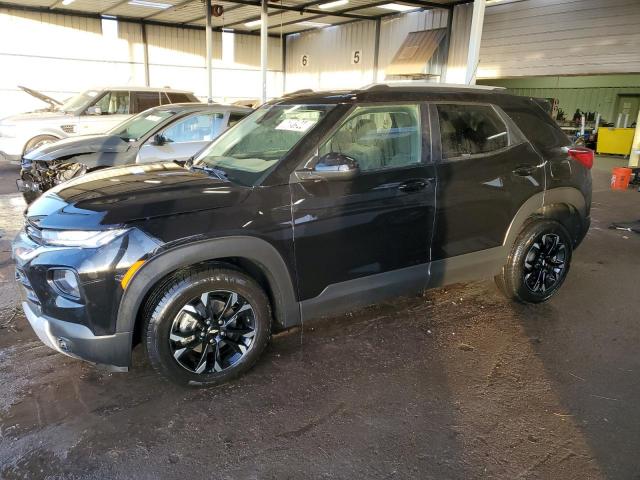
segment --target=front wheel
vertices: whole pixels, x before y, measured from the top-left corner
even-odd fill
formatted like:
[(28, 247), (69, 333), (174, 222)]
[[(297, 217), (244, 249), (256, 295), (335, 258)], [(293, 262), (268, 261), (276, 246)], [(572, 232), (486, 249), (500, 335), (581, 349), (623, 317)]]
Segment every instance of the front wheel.
[(35, 137), (28, 141), (24, 149), (24, 154), (36, 149), (46, 144), (52, 143), (60, 139), (50, 135), (40, 135)]
[(552, 297), (559, 289), (563, 283), (569, 270), (572, 254), (572, 244), (569, 234), (561, 224), (553, 220), (543, 219), (536, 219), (527, 224), (519, 236), (507, 261), (501, 272), (496, 278), (496, 282), (501, 290), (509, 297), (524, 303), (541, 303)]
[(178, 274), (172, 279), (164, 283), (152, 298), (149, 310), (153, 312), (147, 319), (144, 338), (150, 362), (155, 369), (174, 383), (187, 386), (205, 386), (223, 383), (248, 370), (257, 360), (268, 343), (271, 331), (271, 313), (268, 299), (256, 282), (243, 273), (228, 269), (206, 268)]

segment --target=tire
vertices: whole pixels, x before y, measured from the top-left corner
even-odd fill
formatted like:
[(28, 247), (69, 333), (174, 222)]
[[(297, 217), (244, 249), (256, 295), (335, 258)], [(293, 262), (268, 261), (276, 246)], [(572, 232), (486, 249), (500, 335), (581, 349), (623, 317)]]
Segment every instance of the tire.
[(225, 268), (203, 268), (179, 273), (160, 285), (159, 289), (152, 295), (145, 311), (150, 312), (144, 322), (143, 339), (151, 365), (163, 376), (178, 385), (202, 387), (222, 384), (244, 373), (254, 365), (270, 340), (272, 319), (270, 305), (265, 294), (255, 281), (243, 273)]
[(54, 142), (60, 139), (56, 137), (48, 135), (41, 135), (33, 138), (26, 143), (24, 150), (24, 154), (25, 154), (45, 144)]
[(501, 273), (495, 279), (499, 289), (509, 298), (525, 303), (539, 303), (547, 301), (560, 289), (568, 273), (572, 255), (572, 244), (570, 236), (565, 228), (557, 221), (539, 218), (535, 219), (526, 224), (515, 243), (513, 248)]

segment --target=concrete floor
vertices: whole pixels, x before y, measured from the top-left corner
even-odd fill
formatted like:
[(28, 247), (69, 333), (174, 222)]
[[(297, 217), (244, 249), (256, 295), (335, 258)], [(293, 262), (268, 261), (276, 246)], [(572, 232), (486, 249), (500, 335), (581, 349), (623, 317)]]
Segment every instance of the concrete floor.
[(640, 235), (606, 229), (611, 221), (631, 221), (640, 219), (640, 193), (609, 191), (609, 169), (624, 160), (598, 157), (594, 171), (593, 227), (574, 257), (571, 272), (560, 293), (544, 306), (522, 306), (505, 300), (490, 281), (458, 285), (320, 322), (277, 336), (256, 368), (238, 381), (212, 390), (184, 390), (162, 383), (147, 364), (142, 351), (135, 351), (135, 367), (129, 374), (109, 374), (49, 350), (39, 343), (17, 307), (9, 242), (21, 224), (22, 201), (13, 192), (13, 171), (0, 168), (0, 407), (0, 478), (102, 479), (107, 478), (245, 479), (376, 478), (455, 479), (469, 478), (640, 479), (640, 370), (638, 308), (640, 269)]

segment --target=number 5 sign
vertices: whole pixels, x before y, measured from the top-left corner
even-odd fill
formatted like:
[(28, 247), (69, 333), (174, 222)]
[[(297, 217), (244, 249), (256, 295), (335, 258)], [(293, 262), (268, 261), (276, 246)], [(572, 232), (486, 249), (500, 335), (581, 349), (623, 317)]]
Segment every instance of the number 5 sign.
[(351, 64), (356, 65), (360, 64), (362, 59), (362, 51), (360, 50), (354, 50), (352, 53), (351, 60)]

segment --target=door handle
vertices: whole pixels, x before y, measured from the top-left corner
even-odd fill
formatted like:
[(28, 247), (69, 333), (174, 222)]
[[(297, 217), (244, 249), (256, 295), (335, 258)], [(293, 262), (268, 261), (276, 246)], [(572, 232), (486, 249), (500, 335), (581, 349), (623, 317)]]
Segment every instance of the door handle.
[(535, 166), (527, 165), (520, 165), (514, 169), (512, 173), (518, 176), (527, 177), (527, 176), (531, 176), (534, 172), (536, 167)]
[(409, 180), (399, 185), (398, 189), (403, 192), (408, 193), (419, 191), (424, 189), (428, 184), (430, 180), (422, 179), (417, 179), (413, 180)]

